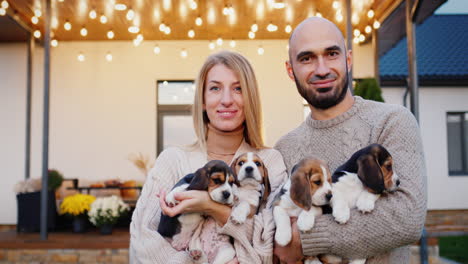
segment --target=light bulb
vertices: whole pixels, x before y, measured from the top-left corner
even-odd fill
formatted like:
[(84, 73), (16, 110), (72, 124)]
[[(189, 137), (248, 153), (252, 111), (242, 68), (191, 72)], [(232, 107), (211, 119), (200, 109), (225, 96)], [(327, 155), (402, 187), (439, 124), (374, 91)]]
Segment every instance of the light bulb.
[(4, 8), (0, 8), (0, 16), (5, 16), (6, 14), (6, 10)]
[(222, 46), (223, 43), (223, 39), (222, 38), (218, 38), (216, 42), (218, 46)]
[(135, 12), (131, 9), (130, 8), (127, 12), (126, 17), (126, 19), (130, 21), (131, 20), (133, 20), (135, 16)]
[(370, 33), (372, 31), (372, 27), (368, 25), (368, 26), (365, 27), (365, 31), (366, 33)]
[(188, 31), (188, 37), (193, 38), (195, 35), (195, 33), (193, 29), (192, 29)]
[(6, 0), (5, 0), (3, 0), (1, 4), (1, 8), (6, 10), (7, 8), (8, 10), (9, 4)]
[(162, 22), (159, 26), (159, 30), (163, 32), (165, 31), (166, 25), (163, 23)]
[(35, 36), (33, 37), (40, 38), (41, 36), (41, 32), (39, 30), (35, 30), (33, 34)]
[(230, 45), (233, 49), (236, 45), (236, 42), (233, 40), (230, 41)]
[(182, 49), (180, 54), (182, 58), (186, 58), (188, 56), (188, 52), (184, 49)]
[(80, 34), (83, 36), (87, 36), (88, 32), (86, 28), (84, 27), (80, 30)]
[(58, 46), (58, 41), (56, 39), (52, 39), (54, 40), (51, 40), (51, 46), (56, 47)]
[(197, 26), (201, 26), (203, 22), (203, 21), (201, 17), (197, 17), (195, 21), (195, 22)]
[(36, 17), (41, 17), (42, 14), (41, 10), (37, 9), (34, 11), (34, 13)]
[(68, 31), (71, 30), (72, 26), (70, 22), (66, 21), (64, 24), (64, 29)]
[(353, 34), (356, 38), (357, 37), (361, 34), (359, 29), (355, 29), (353, 32)]
[(80, 52), (78, 56), (77, 57), (78, 61), (82, 62), (85, 61), (85, 57), (83, 53)]
[(370, 9), (367, 14), (368, 18), (373, 18), (375, 14), (376, 13), (372, 10), (374, 9)]
[(114, 6), (115, 10), (122, 11), (127, 9), (125, 8), (127, 8), (125, 4), (115, 4)]
[(255, 37), (255, 33), (251, 31), (249, 31), (248, 36), (250, 39), (254, 39)]
[(292, 31), (292, 27), (288, 24), (287, 26), (286, 24), (285, 31), (286, 33), (290, 33)]
[(132, 33), (136, 34), (137, 33), (140, 31), (139, 27), (135, 26), (130, 26), (128, 29), (129, 32)]
[(164, 32), (167, 36), (168, 35), (171, 33), (171, 28), (168, 26), (166, 26), (164, 30)]
[(373, 24), (374, 29), (378, 29), (380, 27), (380, 23), (377, 21), (376, 20)]
[(196, 2), (194, 1), (193, 0), (190, 4), (190, 8), (193, 10), (197, 9), (198, 6)]
[(160, 50), (161, 51), (159, 46), (157, 45), (156, 45), (153, 50), (154, 53), (156, 54), (160, 54)]
[(258, 53), (259, 55), (263, 55), (264, 53), (264, 48), (260, 46), (258, 49)]
[(273, 32), (277, 30), (278, 28), (277, 26), (271, 23), (267, 26), (267, 29), (269, 32)]
[(37, 24), (39, 20), (38, 17), (34, 16), (31, 18), (31, 22), (34, 24)]
[(96, 11), (94, 9), (90, 11), (89, 14), (90, 19), (96, 19), (97, 15)]
[(255, 33), (256, 32), (258, 31), (258, 26), (256, 23), (251, 26), (251, 31)]
[(107, 22), (108, 21), (106, 16), (105, 15), (101, 15), (100, 20), (100, 21), (102, 24), (106, 24)]
[(107, 35), (108, 39), (113, 39), (114, 37), (114, 32), (111, 30), (107, 32)]
[(106, 59), (109, 63), (110, 62), (113, 60), (113, 57), (111, 53), (109, 51), (106, 55)]
[(209, 48), (212, 50), (216, 49), (215, 48), (215, 43), (214, 42), (210, 42), (209, 44)]

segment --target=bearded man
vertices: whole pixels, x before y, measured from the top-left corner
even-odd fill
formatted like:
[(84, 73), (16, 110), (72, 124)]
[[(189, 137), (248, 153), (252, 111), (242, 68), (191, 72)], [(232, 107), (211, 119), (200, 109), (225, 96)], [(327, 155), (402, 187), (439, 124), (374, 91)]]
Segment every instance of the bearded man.
[(295, 263), (305, 256), (315, 256), (321, 254), (331, 254), (350, 259), (367, 259), (367, 264), (378, 263), (409, 263), (410, 251), (408, 246), (420, 238), (425, 219), (427, 199), (426, 182), (426, 172), (420, 130), (414, 117), (405, 107), (365, 100), (357, 96), (353, 96), (348, 88), (348, 75), (352, 65), (351, 51), (346, 49), (342, 32), (331, 22), (322, 18), (315, 17), (307, 19), (296, 27), (289, 41), (289, 59), (286, 63), (287, 74), (296, 84), (298, 92), (308, 103), (312, 112), (301, 125), (281, 138), (275, 146), (282, 154), (288, 170), (305, 157), (312, 156), (325, 160), (332, 171), (345, 162), (356, 151), (373, 143), (380, 143), (391, 153), (394, 163), (393, 169), (400, 177), (400, 186), (394, 194), (380, 197), (371, 213), (364, 214), (352, 209), (350, 219), (344, 226), (335, 222), (331, 214), (316, 217), (314, 227), (310, 232), (300, 233), (294, 221), (292, 221), (293, 235), (291, 243), (284, 247), (275, 244), (274, 253), (285, 263)]

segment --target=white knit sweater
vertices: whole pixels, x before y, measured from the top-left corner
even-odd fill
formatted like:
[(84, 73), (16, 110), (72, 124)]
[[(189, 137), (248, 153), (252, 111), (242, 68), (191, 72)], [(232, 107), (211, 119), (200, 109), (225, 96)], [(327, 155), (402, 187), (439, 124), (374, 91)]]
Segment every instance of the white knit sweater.
[[(130, 227), (130, 263), (160, 263), (164, 264), (175, 263), (193, 263), (185, 251), (177, 251), (157, 232), (161, 211), (156, 194), (161, 190), (169, 191), (179, 179), (205, 165), (208, 161), (206, 153), (198, 149), (169, 148), (162, 152), (156, 161), (155, 165), (148, 175), (135, 209)], [(236, 225), (229, 221), (221, 228), (221, 232), (234, 238), (234, 245), (239, 263), (272, 263), (273, 241), (275, 227), (271, 210), (264, 210), (243, 225)], [(281, 155), (277, 150), (271, 149), (256, 150), (243, 141), (232, 160), (244, 152), (255, 152), (262, 158), (268, 170), (273, 194), (287, 177), (286, 169)]]

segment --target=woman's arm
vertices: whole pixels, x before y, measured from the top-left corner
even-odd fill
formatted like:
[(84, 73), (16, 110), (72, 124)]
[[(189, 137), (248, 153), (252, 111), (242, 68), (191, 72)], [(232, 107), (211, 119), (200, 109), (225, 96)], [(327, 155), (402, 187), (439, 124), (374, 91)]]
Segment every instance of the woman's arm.
[(177, 163), (178, 157), (181, 153), (173, 149), (169, 149), (161, 153), (153, 168), (149, 173), (132, 217), (132, 221), (130, 225), (130, 263), (191, 263), (189, 256), (184, 252), (175, 250), (166, 239), (157, 232), (157, 228), (160, 220), (161, 210), (158, 199), (157, 194), (161, 190), (169, 190), (178, 179), (180, 173), (177, 168)]

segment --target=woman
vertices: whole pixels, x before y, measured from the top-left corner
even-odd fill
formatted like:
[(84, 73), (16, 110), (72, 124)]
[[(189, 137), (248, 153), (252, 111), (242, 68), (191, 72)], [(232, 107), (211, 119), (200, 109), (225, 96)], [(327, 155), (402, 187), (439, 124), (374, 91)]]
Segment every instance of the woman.
[(181, 178), (206, 164), (210, 160), (222, 160), (229, 164), (240, 154), (251, 151), (257, 153), (263, 160), (268, 170), (272, 191), (275, 191), (287, 176), (283, 160), (278, 151), (263, 147), (261, 109), (256, 79), (250, 63), (238, 53), (224, 51), (209, 56), (200, 71), (196, 83), (196, 90), (193, 111), (194, 126), (198, 141), (190, 148), (168, 148), (160, 154), (148, 176), (132, 218), (130, 248), (130, 262), (135, 263), (143, 262), (154, 263), (192, 263), (186, 251), (176, 251), (157, 231), (161, 211), (171, 216), (181, 213), (199, 212), (214, 218), (220, 227), (220, 232), (233, 237), (237, 260), (241, 263), (250, 263), (271, 262), (273, 253), (273, 241), (274, 227), (271, 211), (265, 210), (242, 225), (236, 225), (228, 221), (232, 208), (212, 201), (206, 191), (191, 191), (185, 192), (176, 197), (180, 202), (177, 206), (170, 208), (165, 203), (165, 193)]

